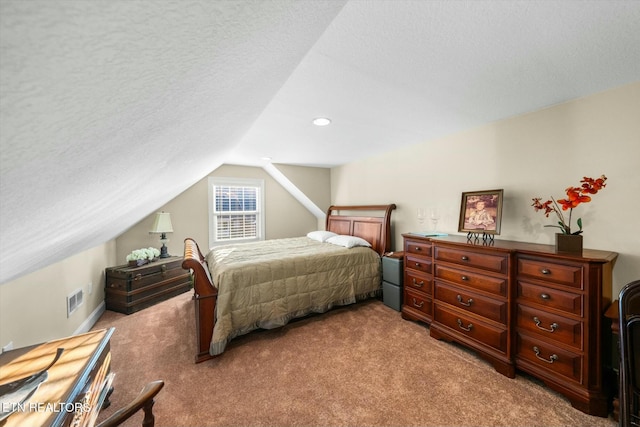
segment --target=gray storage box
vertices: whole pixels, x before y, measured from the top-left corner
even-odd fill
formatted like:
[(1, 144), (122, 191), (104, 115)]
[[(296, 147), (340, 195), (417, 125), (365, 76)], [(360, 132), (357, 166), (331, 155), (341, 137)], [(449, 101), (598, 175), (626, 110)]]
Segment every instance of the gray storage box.
[(389, 282), (389, 283), (401, 286), (403, 283), (403, 252), (396, 252), (391, 255), (389, 255), (382, 257), (382, 263), (383, 281)]
[(401, 311), (402, 299), (402, 287), (385, 281), (383, 281), (383, 303), (387, 306), (397, 311)]

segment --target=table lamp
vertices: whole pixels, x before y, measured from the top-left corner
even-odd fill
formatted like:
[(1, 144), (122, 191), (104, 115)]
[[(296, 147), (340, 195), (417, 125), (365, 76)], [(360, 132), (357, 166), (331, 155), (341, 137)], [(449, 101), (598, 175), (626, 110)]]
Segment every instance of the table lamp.
[(166, 233), (172, 233), (173, 231), (170, 215), (170, 213), (160, 212), (156, 214), (156, 216), (154, 224), (150, 233), (161, 234), (160, 240), (162, 244), (160, 258), (166, 258), (170, 256), (167, 249), (165, 243), (169, 241), (166, 236)]

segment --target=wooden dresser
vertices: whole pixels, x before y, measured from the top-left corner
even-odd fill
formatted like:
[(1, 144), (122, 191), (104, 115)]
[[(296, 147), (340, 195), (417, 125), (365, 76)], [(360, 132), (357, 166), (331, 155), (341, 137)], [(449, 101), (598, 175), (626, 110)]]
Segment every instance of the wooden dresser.
[(128, 314), (141, 310), (159, 302), (188, 291), (191, 287), (191, 280), (189, 271), (182, 269), (182, 257), (173, 257), (163, 258), (145, 265), (137, 267), (132, 267), (125, 265), (106, 268), (105, 301), (107, 309)]
[(405, 258), (408, 253), (408, 245), (421, 248), (421, 254), (431, 253), (430, 272), (433, 282), (431, 294), (424, 293), (424, 301), (431, 301), (432, 308), (421, 310), (432, 315), (417, 315), (407, 281), (418, 274), (411, 268), (410, 257), (405, 260), (405, 302), (402, 309), (404, 318), (430, 323), (430, 335), (435, 338), (458, 342), (472, 349), (492, 363), (496, 370), (509, 377), (514, 377), (517, 369), (527, 372), (567, 397), (575, 408), (592, 415), (607, 417), (609, 392), (605, 378), (605, 359), (609, 340), (604, 313), (611, 302), (611, 269), (617, 253), (584, 249), (581, 255), (556, 253), (554, 246), (497, 240), (490, 242), (468, 240), (465, 236), (427, 237), (405, 234)]
[(575, 407), (586, 413), (604, 416), (608, 414), (608, 395), (603, 393), (605, 380), (603, 374), (604, 359), (611, 351), (604, 348), (604, 343), (610, 343), (610, 331), (605, 328), (604, 314), (611, 302), (611, 277), (610, 264), (591, 259), (566, 259), (552, 258), (529, 253), (518, 253), (517, 258), (516, 278), (517, 282), (516, 301), (516, 367), (541, 379), (551, 387), (567, 396)]
[(402, 317), (411, 320), (417, 320), (430, 323), (432, 319), (432, 289), (433, 285), (432, 262), (432, 245), (430, 241), (405, 237), (404, 242), (404, 283), (402, 311)]
[[(18, 356), (0, 366), (0, 384), (7, 384), (35, 374), (46, 368), (55, 358), (58, 349), (62, 349), (59, 359), (47, 370), (32, 395), (19, 404), (4, 403), (3, 411), (13, 412), (1, 423), (3, 427), (22, 426), (92, 426), (109, 392), (112, 378), (110, 371), (111, 356), (109, 341), (115, 329), (111, 328), (86, 333), (48, 342), (35, 347), (26, 352), (14, 351)], [(10, 358), (12, 351), (2, 355), (2, 360)]]
[(432, 337), (454, 340), (475, 349), (493, 364), (496, 370), (512, 378), (516, 375), (513, 362), (510, 330), (511, 308), (511, 288), (510, 272), (512, 263), (510, 251), (480, 246), (469, 247), (447, 242), (434, 242), (433, 249), (434, 271), (434, 320), (430, 329)]

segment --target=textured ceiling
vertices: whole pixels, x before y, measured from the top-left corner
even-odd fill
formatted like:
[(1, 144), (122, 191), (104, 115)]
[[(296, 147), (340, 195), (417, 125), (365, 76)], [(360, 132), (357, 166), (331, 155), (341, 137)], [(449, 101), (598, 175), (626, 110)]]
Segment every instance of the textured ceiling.
[[(224, 163), (259, 164), (266, 155), (276, 163), (331, 166), (541, 108), (640, 80), (640, 1), (309, 1), (122, 0), (100, 1), (46, 0), (0, 0), (0, 283), (112, 239)], [(331, 116), (333, 125), (319, 129), (309, 124), (313, 116)]]
[[(243, 138), (230, 157), (237, 162), (258, 161), (261, 156), (271, 157), (273, 162), (328, 166), (344, 163), (398, 146), (420, 143), (448, 134), (588, 95), (640, 79), (640, 1), (510, 1), (349, 1)], [(313, 117), (328, 115), (334, 122), (327, 128), (314, 128), (310, 122)]]

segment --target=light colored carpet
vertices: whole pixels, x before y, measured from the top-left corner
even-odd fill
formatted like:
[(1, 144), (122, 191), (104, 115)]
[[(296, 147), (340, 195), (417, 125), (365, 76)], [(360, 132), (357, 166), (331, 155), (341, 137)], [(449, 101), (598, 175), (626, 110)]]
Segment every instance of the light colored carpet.
[[(116, 374), (112, 406), (101, 413), (101, 420), (133, 398), (149, 380), (164, 379), (165, 386), (158, 396), (154, 410), (157, 426), (565, 426), (616, 427), (617, 423), (611, 419), (589, 416), (573, 408), (566, 399), (530, 377), (519, 373), (514, 380), (500, 374), (472, 352), (455, 345), (433, 339), (424, 325), (402, 319), (399, 313), (387, 307), (380, 300), (372, 300), (293, 322), (282, 328), (269, 331), (257, 331), (233, 340), (221, 357), (198, 364), (194, 364), (195, 342), (195, 321), (191, 293), (186, 293), (129, 316), (107, 311), (93, 329), (116, 327), (112, 342), (112, 369)], [(131, 426), (140, 425), (142, 418), (141, 413), (124, 425)]]

